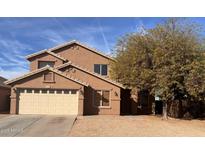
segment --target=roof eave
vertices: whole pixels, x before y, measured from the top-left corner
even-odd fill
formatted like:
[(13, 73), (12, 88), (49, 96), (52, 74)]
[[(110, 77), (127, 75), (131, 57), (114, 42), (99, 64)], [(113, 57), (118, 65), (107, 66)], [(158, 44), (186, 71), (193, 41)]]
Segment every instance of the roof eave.
[(70, 45), (74, 43), (75, 43), (94, 52), (97, 54), (98, 54), (109, 59), (113, 61), (117, 61), (112, 57), (104, 54), (102, 52), (96, 49), (83, 44), (75, 40), (71, 40), (73, 41), (70, 41), (60, 45), (47, 49), (42, 50), (38, 52), (31, 54), (27, 56), (26, 57), (27, 60), (38, 55), (43, 53), (47, 51), (53, 52), (51, 51), (53, 51), (64, 47), (68, 45)]
[(44, 49), (42, 50), (37, 52), (26, 56), (25, 57), (27, 60), (41, 54), (45, 53), (47, 50), (48, 49)]
[(90, 71), (79, 66), (72, 63), (73, 62), (70, 62), (66, 63), (60, 66), (56, 67), (56, 69), (60, 69), (66, 67), (70, 65), (74, 67), (76, 67), (81, 70), (93, 75), (103, 80), (112, 84), (121, 88), (126, 89), (126, 86), (125, 88), (122, 84), (118, 83), (114, 82), (116, 81), (110, 81), (100, 76), (95, 73), (91, 73)]
[(7, 84), (5, 85), (9, 85), (25, 78), (33, 75), (37, 74), (46, 70), (49, 70), (68, 79), (72, 80), (74, 82), (78, 82), (76, 83), (80, 84), (84, 86), (88, 86), (87, 87), (90, 85), (77, 79), (69, 76), (67, 76), (63, 74), (62, 74), (56, 70), (48, 66), (47, 66), (45, 67), (44, 67), (40, 69), (34, 71), (30, 73), (28, 73), (25, 75), (15, 78), (16, 79), (9, 80), (3, 83)]
[(39, 52), (26, 56), (26, 59), (29, 60), (29, 59), (42, 54), (47, 53), (55, 57), (64, 61), (67, 61), (65, 58), (61, 57), (50, 51), (45, 49), (46, 50), (43, 50)]
[(15, 82), (30, 76), (41, 72), (49, 68), (49, 66), (45, 66), (47, 67), (44, 67), (40, 69), (36, 70), (32, 72), (30, 72), (26, 74), (20, 76), (10, 80), (5, 81), (4, 83), (7, 85), (9, 85)]

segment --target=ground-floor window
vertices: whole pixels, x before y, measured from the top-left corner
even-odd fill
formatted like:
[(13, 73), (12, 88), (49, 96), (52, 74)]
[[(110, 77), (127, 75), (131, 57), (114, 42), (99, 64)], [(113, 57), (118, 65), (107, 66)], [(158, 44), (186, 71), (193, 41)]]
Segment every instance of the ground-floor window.
[(110, 105), (110, 91), (108, 90), (95, 90), (94, 93), (94, 105), (98, 107), (109, 107)]

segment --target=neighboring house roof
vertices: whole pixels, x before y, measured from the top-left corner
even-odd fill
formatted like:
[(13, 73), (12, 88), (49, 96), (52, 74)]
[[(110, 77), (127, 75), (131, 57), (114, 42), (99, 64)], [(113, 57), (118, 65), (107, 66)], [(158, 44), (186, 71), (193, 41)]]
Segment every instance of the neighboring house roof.
[(121, 84), (108, 78), (102, 76), (96, 73), (92, 72), (85, 68), (83, 68), (80, 66), (75, 64), (70, 61), (66, 63), (56, 67), (56, 69), (60, 69), (70, 65), (76, 68), (78, 68), (78, 69), (83, 71), (94, 76), (99, 78), (112, 84), (124, 89), (125, 87)]
[(42, 50), (33, 54), (26, 56), (27, 59), (31, 58), (44, 53), (47, 53), (51, 55), (64, 61), (68, 61), (66, 59), (57, 54), (50, 51), (46, 49), (45, 49), (43, 50)]
[(86, 45), (79, 42), (75, 40), (73, 40), (68, 42), (67, 42), (63, 44), (56, 46), (52, 48), (43, 50), (30, 55), (26, 56), (27, 59), (38, 55), (44, 53), (46, 52), (44, 51), (49, 51), (53, 53), (52, 51), (59, 49), (72, 44), (77, 44), (83, 47), (88, 49), (89, 50), (102, 56), (112, 60), (116, 60), (115, 59), (109, 56), (104, 54), (96, 49), (89, 47)]
[(8, 85), (15, 82), (31, 76), (37, 74), (46, 70), (52, 71), (53, 72), (57, 74), (73, 81), (80, 84), (85, 86), (89, 86), (88, 84), (82, 81), (67, 75), (63, 74), (64, 73), (60, 71), (48, 66), (47, 66), (45, 67), (44, 67), (40, 69), (33, 71), (23, 75), (23, 76), (18, 77), (14, 79), (4, 82), (4, 83)]
[(10, 88), (11, 87), (3, 83), (8, 80), (0, 76), (0, 87), (6, 88)]

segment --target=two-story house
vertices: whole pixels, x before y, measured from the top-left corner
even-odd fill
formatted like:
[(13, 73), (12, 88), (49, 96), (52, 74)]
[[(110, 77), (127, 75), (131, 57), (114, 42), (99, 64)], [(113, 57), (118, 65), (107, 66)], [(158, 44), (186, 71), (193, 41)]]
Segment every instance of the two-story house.
[(76, 114), (81, 115), (104, 114), (111, 114), (120, 115), (120, 107), (122, 98), (123, 85), (114, 81), (109, 78), (109, 63), (115, 60), (101, 53), (96, 50), (76, 41), (72, 41), (67, 43), (32, 54), (26, 57), (30, 64), (30, 72), (14, 79), (8, 81), (5, 83), (11, 86), (11, 91), (10, 114)]

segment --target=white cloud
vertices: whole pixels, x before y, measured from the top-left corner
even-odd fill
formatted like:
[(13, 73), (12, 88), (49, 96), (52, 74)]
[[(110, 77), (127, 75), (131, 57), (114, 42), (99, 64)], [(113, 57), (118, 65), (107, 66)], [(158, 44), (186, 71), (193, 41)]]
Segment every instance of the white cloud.
[(22, 50), (31, 50), (32, 48), (32, 47), (26, 44), (22, 43), (17, 40), (11, 39), (0, 38), (0, 44), (1, 48), (2, 48), (13, 53), (18, 54), (22, 54)]
[(1, 61), (0, 66), (4, 65), (6, 62), (8, 65), (15, 64), (17, 66), (24, 66), (28, 64), (24, 58), (26, 51), (32, 50), (32, 47), (29, 45), (22, 43), (17, 40), (9, 39), (2, 39), (0, 36), (0, 47), (2, 52), (0, 54), (3, 57), (0, 57)]
[[(72, 29), (70, 29), (62, 24), (61, 22), (57, 20), (53, 20), (60, 25), (60, 29), (48, 29), (44, 31), (39, 34), (39, 33), (33, 34), (36, 35), (40, 35), (38, 36), (46, 40), (42, 41), (50, 46), (46, 47), (47, 48), (49, 48), (53, 46), (61, 44), (74, 39), (82, 42), (87, 44), (92, 47), (99, 49), (100, 49), (108, 54), (110, 54), (110, 50), (108, 42), (106, 37), (105, 36), (105, 32), (109, 32), (111, 29), (110, 27), (95, 25), (97, 26), (90, 26), (76, 27), (72, 27)], [(99, 36), (102, 37), (102, 41), (99, 41)], [(50, 42), (46, 42), (46, 41), (48, 41)]]
[[(98, 25), (94, 26), (90, 26), (82, 27), (77, 27), (73, 29), (72, 30), (72, 31), (67, 34), (74, 36), (77, 36), (82, 35), (80, 36), (85, 35), (94, 35), (98, 34), (101, 35), (101, 32)], [(101, 27), (105, 33), (106, 32), (107, 32), (111, 30), (111, 28), (106, 26)]]
[[(65, 42), (74, 39), (78, 40), (94, 48), (104, 51), (105, 54), (110, 54), (110, 47), (111, 43), (107, 41), (105, 34), (111, 31), (113, 27), (104, 26), (96, 24), (97, 25), (87, 25), (73, 26), (71, 22), (69, 26), (67, 21), (65, 24), (61, 20), (55, 19), (51, 22), (56, 22), (57, 27), (51, 24), (47, 26), (43, 26), (38, 28), (38, 26), (34, 26), (34, 24), (45, 25), (46, 20), (38, 20), (38, 22), (31, 23), (17, 20), (5, 20), (5, 23), (0, 23), (0, 27), (8, 31), (8, 35), (4, 36), (4, 33), (0, 34), (0, 49), (1, 47), (0, 56), (0, 75), (10, 79), (22, 74), (23, 73), (28, 72), (28, 67), (29, 67), (28, 63), (25, 58), (28, 53), (35, 52), (34, 48), (35, 49), (44, 46), (44, 48), (49, 48), (54, 46)], [(27, 38), (32, 40), (33, 38), (41, 41), (35, 43), (34, 47), (18, 40), (19, 34), (22, 36), (21, 40), (25, 40)], [(25, 28), (25, 31), (19, 33), (18, 30), (22, 31), (21, 30)], [(33, 28), (33, 32), (29, 30)]]
[(32, 49), (29, 45), (22, 43), (17, 40), (10, 39), (6, 38), (2, 39), (2, 37), (0, 37), (0, 45), (1, 49), (0, 58), (0, 76), (2, 76), (9, 79), (16, 77), (28, 71), (28, 63), (24, 58), (26, 51)]
[(4, 70), (0, 68), (0, 76), (5, 77), (3, 78), (10, 79), (15, 78), (24, 74), (28, 72), (28, 70), (27, 69), (23, 69), (11, 70)]
[(101, 34), (104, 41), (105, 46), (107, 49), (107, 50), (109, 53), (110, 55), (110, 51), (109, 44), (106, 37), (104, 33), (104, 29), (101, 25), (100, 21), (98, 19), (99, 30)]
[(41, 33), (41, 37), (55, 44), (57, 44), (65, 42), (65, 40), (61, 34), (61, 33), (58, 32), (54, 30), (47, 30), (45, 31), (44, 31)]

